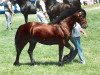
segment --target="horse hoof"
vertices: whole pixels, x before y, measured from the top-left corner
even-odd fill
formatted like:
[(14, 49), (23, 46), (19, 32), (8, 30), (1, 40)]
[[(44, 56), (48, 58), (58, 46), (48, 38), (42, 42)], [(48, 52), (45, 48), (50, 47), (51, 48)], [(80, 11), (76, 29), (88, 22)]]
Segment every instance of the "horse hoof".
[(63, 66), (63, 64), (64, 63), (60, 62), (59, 61), (58, 66)]
[(20, 66), (19, 62), (14, 62), (14, 64), (12, 65), (19, 66)]
[(30, 64), (30, 66), (34, 66), (36, 64), (34, 62)]
[(68, 56), (64, 56), (63, 59), (63, 63), (73, 63), (73, 59), (72, 61)]
[(69, 60), (68, 56), (64, 56), (63, 58), (63, 62), (69, 62)]
[(67, 61), (68, 60), (68, 56), (64, 56), (63, 59), (63, 61)]

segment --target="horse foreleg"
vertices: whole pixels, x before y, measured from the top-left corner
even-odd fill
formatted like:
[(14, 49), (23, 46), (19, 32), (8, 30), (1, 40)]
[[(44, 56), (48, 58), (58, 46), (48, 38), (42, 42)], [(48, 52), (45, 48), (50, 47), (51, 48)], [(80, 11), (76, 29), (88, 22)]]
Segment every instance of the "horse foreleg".
[(63, 45), (59, 45), (59, 63), (58, 61), (59, 66), (63, 65), (62, 59), (63, 51), (64, 46)]
[(29, 22), (28, 21), (28, 14), (22, 14), (24, 15), (25, 23)]
[(70, 51), (69, 54), (64, 56), (63, 59), (64, 62), (71, 62), (75, 57), (77, 53), (73, 46), (70, 44), (72, 43), (66, 42), (65, 47), (69, 48)]
[(31, 65), (34, 65), (35, 63), (35, 61), (33, 57), (32, 58), (33, 54), (33, 51), (36, 45), (36, 41), (35, 43), (31, 41), (32, 42), (29, 42), (30, 45), (28, 51), (29, 56), (31, 61)]

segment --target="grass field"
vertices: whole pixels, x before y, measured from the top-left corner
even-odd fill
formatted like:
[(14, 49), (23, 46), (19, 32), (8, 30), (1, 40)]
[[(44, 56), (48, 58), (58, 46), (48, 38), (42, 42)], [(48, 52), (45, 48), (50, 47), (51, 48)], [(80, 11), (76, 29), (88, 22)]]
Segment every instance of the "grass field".
[[(13, 66), (13, 63), (15, 60), (16, 53), (14, 45), (14, 39), (16, 31), (19, 26), (24, 23), (24, 19), (22, 14), (15, 14), (12, 19), (12, 26), (13, 30), (9, 31), (6, 30), (5, 21), (5, 17), (4, 15), (0, 15), (0, 75), (100, 75), (100, 10), (94, 9), (95, 10), (87, 11), (87, 15), (88, 25), (89, 26), (85, 31), (87, 32), (88, 36), (86, 39), (83, 35), (81, 39), (81, 40), (84, 53), (85, 57), (86, 63), (85, 65), (80, 64), (78, 61), (79, 60), (78, 56), (75, 58), (72, 64), (65, 64), (64, 66), (60, 67), (57, 65), (58, 59), (58, 46), (54, 45), (50, 46), (43, 45), (38, 43), (34, 51), (34, 57), (37, 63), (35, 66), (30, 66), (29, 64), (30, 60), (28, 54), (27, 55), (28, 44), (24, 49), (20, 57), (20, 63), (22, 63), (22, 65), (18, 67), (17, 66)], [(36, 21), (36, 16), (34, 15), (30, 15), (29, 17), (29, 21)], [(64, 54), (68, 53), (69, 50), (66, 48), (64, 48)], [(89, 7), (92, 8), (94, 7)], [(100, 6), (99, 4), (98, 6)]]

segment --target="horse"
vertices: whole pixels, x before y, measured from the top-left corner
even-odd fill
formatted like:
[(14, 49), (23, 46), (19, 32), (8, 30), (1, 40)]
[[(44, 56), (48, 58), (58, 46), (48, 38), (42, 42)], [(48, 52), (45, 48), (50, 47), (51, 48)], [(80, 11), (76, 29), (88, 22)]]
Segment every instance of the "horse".
[(46, 10), (49, 17), (50, 21), (54, 21), (52, 20), (56, 19), (57, 15), (58, 17), (60, 13), (68, 8), (70, 8), (70, 5), (69, 4), (61, 3), (60, 3), (55, 0), (45, 0)]
[(70, 4), (71, 7), (74, 7), (81, 8), (81, 4), (80, 0), (63, 0), (63, 3)]
[(63, 3), (60, 3), (55, 0), (45, 0), (45, 2), (47, 13), (49, 16), (49, 18), (51, 22), (59, 16), (59, 14), (65, 10), (67, 10), (67, 9), (72, 7), (77, 8), (81, 8), (81, 5), (80, 0), (63, 0)]
[(29, 43), (29, 47), (28, 52), (30, 58), (31, 64), (31, 65), (35, 65), (35, 61), (32, 54), (33, 54), (33, 50), (34, 50), (37, 43), (38, 42), (42, 44), (49, 45), (58, 45), (59, 47), (59, 59), (58, 63), (60, 66), (63, 65), (62, 54), (63, 56), (63, 50), (64, 46), (70, 49), (71, 50), (75, 50), (70, 48), (72, 48), (70, 44), (68, 42), (71, 35), (72, 30), (75, 23), (78, 22), (81, 26), (81, 27), (85, 28), (89, 25), (87, 25), (87, 20), (83, 17), (83, 13), (79, 10), (73, 9), (77, 11), (70, 11), (75, 13), (72, 14), (72, 13), (68, 16), (70, 17), (68, 17), (63, 20), (58, 24), (48, 24), (37, 22), (29, 22), (25, 24), (19, 26), (19, 27), (16, 33), (15, 38), (15, 45), (16, 51), (17, 55), (16, 53), (16, 58), (14, 64), (15, 65), (20, 65), (19, 62), (19, 58), (22, 51), (26, 44)]
[[(75, 10), (74, 11), (72, 7), (69, 11), (68, 9), (64, 11), (61, 13), (60, 14), (56, 19), (51, 22), (53, 24), (59, 24), (60, 22), (61, 21), (65, 18), (69, 16), (70, 14), (74, 14), (73, 13)], [(77, 53), (75, 49), (75, 51), (71, 50), (70, 50), (69, 54), (65, 55), (63, 58), (63, 62), (71, 62), (75, 57)], [(84, 9), (79, 10), (83, 13), (83, 16), (86, 20), (86, 13)], [(73, 12), (71, 12), (72, 10)], [(75, 8), (74, 7), (74, 9), (75, 9)]]
[(28, 21), (28, 15), (31, 14), (36, 14), (37, 9), (36, 8), (34, 5), (35, 4), (31, 4), (33, 3), (29, 0), (11, 0), (12, 4), (17, 3), (18, 3), (19, 6), (21, 10), (21, 12), (24, 16), (26, 24)]
[[(76, 11), (72, 9), (74, 8), (75, 9), (79, 9), (80, 11), (80, 8), (76, 8), (72, 7), (69, 12), (69, 8), (66, 10), (60, 13), (58, 17), (51, 22), (51, 23), (55, 24), (60, 22), (62, 20), (67, 17), (72, 13), (72, 14), (74, 13), (70, 11)], [(86, 18), (86, 14), (87, 15), (85, 10), (81, 8), (81, 12), (83, 13), (83, 17)]]

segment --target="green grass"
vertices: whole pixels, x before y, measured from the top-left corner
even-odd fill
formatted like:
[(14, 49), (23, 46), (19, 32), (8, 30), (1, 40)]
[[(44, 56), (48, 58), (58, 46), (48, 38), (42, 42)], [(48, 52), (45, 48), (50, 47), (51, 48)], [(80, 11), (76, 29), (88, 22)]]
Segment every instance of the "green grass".
[(100, 3), (95, 3), (97, 4), (86, 5), (82, 5), (83, 8), (89, 8), (96, 7), (100, 6)]
[[(73, 64), (65, 64), (64, 66), (60, 67), (57, 65), (58, 59), (58, 46), (56, 45), (49, 46), (43, 45), (38, 43), (34, 51), (34, 57), (37, 63), (35, 66), (30, 66), (29, 64), (30, 62), (29, 57), (27, 53), (28, 45), (24, 48), (20, 57), (20, 63), (22, 63), (22, 65), (18, 67), (17, 66), (13, 66), (13, 63), (15, 60), (16, 53), (14, 45), (14, 39), (16, 31), (19, 26), (24, 23), (24, 19), (22, 14), (15, 14), (12, 19), (12, 26), (13, 30), (9, 31), (6, 31), (5, 21), (5, 17), (4, 15), (0, 15), (0, 75), (100, 75), (100, 11), (99, 10), (95, 10), (91, 11), (88, 11), (87, 14), (88, 23), (89, 27), (85, 30), (89, 36), (86, 38), (85, 39), (83, 35), (81, 40), (84, 53), (85, 57), (86, 63), (85, 65), (80, 64), (78, 61), (79, 60), (78, 56), (75, 58)], [(30, 15), (29, 17), (29, 21), (37, 21), (35, 15)], [(64, 54), (68, 53), (69, 50), (66, 48), (64, 48)]]

